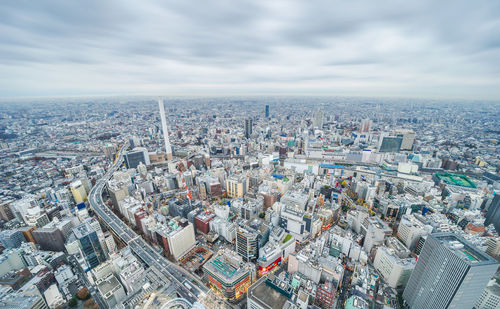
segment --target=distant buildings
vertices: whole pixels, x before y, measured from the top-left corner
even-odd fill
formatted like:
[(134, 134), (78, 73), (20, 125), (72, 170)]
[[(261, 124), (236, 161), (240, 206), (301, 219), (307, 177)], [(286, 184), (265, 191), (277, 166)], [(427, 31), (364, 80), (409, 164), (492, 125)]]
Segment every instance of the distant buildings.
[(468, 242), (452, 233), (436, 233), (428, 236), (416, 266), (403, 293), (404, 300), (414, 309), (423, 309), (472, 308), (477, 298), (481, 293), (499, 266), (497, 261), (484, 253), (472, 247)]
[(383, 153), (384, 152), (398, 152), (401, 150), (401, 146), (403, 139), (403, 137), (393, 136), (383, 136), (382, 139), (379, 149), (379, 152)]
[(245, 120), (245, 138), (247, 138), (247, 139), (251, 137), (253, 128), (253, 120), (250, 118), (246, 119)]

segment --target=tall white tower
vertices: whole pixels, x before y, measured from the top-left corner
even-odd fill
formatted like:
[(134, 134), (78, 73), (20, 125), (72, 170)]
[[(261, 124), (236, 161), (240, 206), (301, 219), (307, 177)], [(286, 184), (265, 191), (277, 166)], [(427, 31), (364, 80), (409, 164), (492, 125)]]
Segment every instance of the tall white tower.
[(164, 138), (165, 147), (167, 160), (171, 160), (173, 158), (172, 156), (172, 152), (171, 145), (169, 139), (168, 128), (167, 126), (165, 114), (163, 100), (158, 100), (158, 103), (160, 111), (160, 116), (162, 125), (162, 129)]

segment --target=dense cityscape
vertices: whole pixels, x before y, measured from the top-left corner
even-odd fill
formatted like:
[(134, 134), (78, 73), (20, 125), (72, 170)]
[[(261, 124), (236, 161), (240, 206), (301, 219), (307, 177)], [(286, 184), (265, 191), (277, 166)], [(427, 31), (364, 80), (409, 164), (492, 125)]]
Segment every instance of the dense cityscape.
[(297, 96), (159, 96), (81, 97), (1, 100), (0, 114), (0, 308), (240, 308), (244, 309), (299, 308), (347, 309), (384, 308), (440, 309), (449, 308), (500, 309), (500, 104), (481, 101), (303, 95)]

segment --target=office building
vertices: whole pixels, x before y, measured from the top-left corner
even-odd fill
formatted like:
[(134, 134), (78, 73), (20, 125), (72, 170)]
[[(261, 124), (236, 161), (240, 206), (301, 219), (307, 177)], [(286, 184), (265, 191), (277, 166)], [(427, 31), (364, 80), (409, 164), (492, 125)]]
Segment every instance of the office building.
[(22, 250), (18, 248), (14, 249), (4, 250), (0, 256), (0, 277), (12, 271), (16, 271), (26, 266), (22, 256)]
[(486, 287), (477, 300), (475, 304), (474, 309), (500, 309), (500, 284), (497, 283), (496, 280), (491, 280)]
[(494, 226), (497, 233), (500, 233), (500, 193), (497, 194), (496, 193), (490, 204), (486, 215), (484, 225), (487, 226), (491, 224)]
[(378, 247), (373, 264), (376, 269), (382, 276), (384, 280), (390, 287), (395, 288), (404, 287), (407, 283), (409, 279), (412, 272), (416, 265), (416, 259), (407, 258), (403, 259), (398, 257), (393, 249), (380, 246), (382, 247)]
[(41, 248), (42, 250), (55, 251), (65, 251), (65, 238), (62, 232), (57, 226), (52, 226), (47, 228), (43, 227), (32, 231), (32, 234), (35, 241)]
[(498, 262), (483, 252), (475, 248), (462, 238), (452, 233), (436, 233), (428, 236), (418, 260), (417, 264), (408, 282), (403, 294), (403, 299), (413, 309), (426, 309), (430, 308), (437, 309), (468, 309), (473, 307), (478, 297), (483, 291), (488, 282), (492, 278), (498, 267)]
[(32, 233), (36, 228), (36, 226), (27, 226), (25, 227), (21, 227), (17, 229), (18, 231), (22, 233), (24, 237), (27, 242), (35, 243), (36, 242), (34, 238)]
[(209, 212), (202, 212), (196, 216), (194, 220), (195, 222), (196, 231), (204, 234), (208, 234), (210, 230), (210, 221), (214, 219), (215, 215)]
[(499, 256), (500, 256), (500, 237), (495, 238), (493, 237), (489, 237), (486, 242), (485, 245), (487, 246), (486, 253), (495, 258)]
[(167, 223), (156, 230), (156, 238), (159, 244), (163, 249), (165, 253), (174, 259), (179, 260), (195, 246), (196, 242), (193, 224), (186, 219), (182, 219), (178, 221), (172, 220)]
[(316, 305), (324, 309), (329, 309), (333, 308), (336, 292), (336, 290), (334, 284), (330, 281), (329, 281), (322, 284), (319, 284), (316, 289), (315, 302)]
[(414, 131), (410, 130), (398, 130), (395, 132), (397, 137), (402, 137), (401, 148), (401, 150), (412, 150), (414, 141), (415, 141), (416, 134)]
[(364, 250), (369, 254), (374, 246), (381, 245), (383, 244), (386, 238), (392, 236), (392, 228), (389, 227), (386, 222), (377, 217), (366, 217), (360, 227), (361, 234), (365, 235), (365, 238), (363, 246)]
[(113, 273), (109, 275), (96, 281), (95, 284), (97, 287), (97, 289), (108, 306), (108, 308), (114, 308), (118, 305), (125, 299), (126, 295), (125, 291), (123, 287)]
[(401, 150), (401, 146), (403, 139), (403, 137), (393, 136), (384, 136), (382, 139), (379, 150), (379, 152), (398, 152)]
[(269, 118), (269, 105), (265, 105), (265, 117), (268, 118)]
[(4, 248), (8, 249), (13, 248), (18, 248), (22, 243), (26, 241), (26, 240), (22, 233), (18, 231), (14, 230), (5, 230), (1, 232), (0, 233), (0, 241), (4, 247)]
[(414, 250), (420, 237), (430, 234), (432, 231), (432, 226), (426, 225), (420, 221), (416, 219), (413, 215), (408, 215), (404, 214), (401, 218), (400, 224), (399, 224), (397, 232), (397, 236), (406, 246), (409, 250)]
[(91, 225), (89, 220), (73, 228), (73, 232), (76, 238), (82, 255), (86, 262), (88, 269), (93, 269), (106, 260), (106, 257), (97, 234), (97, 233)]
[(125, 157), (125, 161), (127, 168), (137, 168), (141, 162), (147, 166), (150, 165), (149, 154), (146, 148), (141, 147), (137, 147), (132, 150), (127, 152), (124, 157)]
[(371, 124), (371, 120), (369, 119), (364, 119), (361, 121), (360, 132), (361, 133), (369, 133), (370, 131)]
[(12, 202), (12, 200), (8, 200), (10, 201), (4, 201), (0, 202), (0, 219), (5, 221), (9, 221), (15, 218), (15, 217), (10, 207), (10, 205)]
[(113, 161), (115, 157), (117, 150), (116, 146), (113, 144), (106, 144), (104, 147), (103, 151), (106, 158), (109, 160)]
[(126, 183), (120, 182), (114, 180), (112, 181), (108, 181), (107, 186), (109, 195), (115, 209), (119, 209), (119, 203), (126, 198), (129, 194), (128, 187)]
[(0, 286), (0, 307), (4, 309), (48, 309), (47, 304), (36, 286), (32, 285), (33, 286), (26, 286), (16, 291), (9, 287), (4, 286)]
[(54, 309), (66, 303), (56, 284), (51, 284), (44, 293), (44, 297), (46, 301), (48, 306), (50, 309)]
[(81, 180), (77, 180), (70, 184), (71, 193), (72, 192), (75, 203), (78, 204), (86, 201), (87, 199), (87, 192), (84, 185)]
[(227, 178), (226, 183), (226, 190), (228, 197), (233, 198), (243, 197), (248, 191), (249, 189), (249, 182), (248, 177), (247, 177), (243, 175), (239, 175), (239, 176), (234, 175)]
[(236, 252), (242, 257), (244, 261), (252, 261), (257, 259), (259, 250), (259, 239), (260, 241), (259, 233), (255, 230), (249, 227), (238, 226), (236, 233)]
[(245, 136), (246, 138), (250, 138), (252, 134), (253, 126), (253, 120), (250, 118), (246, 119), (245, 120)]
[(211, 287), (216, 293), (227, 299), (238, 299), (244, 295), (254, 280), (255, 277), (253, 264), (249, 263), (244, 263), (242, 257), (232, 250), (224, 249), (214, 256), (208, 262), (203, 265), (203, 269), (205, 272)]

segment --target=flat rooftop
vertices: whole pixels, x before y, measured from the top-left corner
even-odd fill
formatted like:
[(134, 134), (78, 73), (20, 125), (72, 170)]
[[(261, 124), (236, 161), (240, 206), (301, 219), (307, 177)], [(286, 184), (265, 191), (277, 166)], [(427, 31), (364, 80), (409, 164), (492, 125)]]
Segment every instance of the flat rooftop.
[(469, 188), (476, 188), (476, 184), (466, 176), (464, 175), (455, 174), (451, 173), (436, 173), (437, 179), (441, 180), (447, 184)]
[(288, 299), (287, 297), (276, 290), (272, 288), (266, 284), (266, 276), (261, 278), (248, 289), (247, 294), (248, 298), (255, 302), (264, 308), (282, 308)]
[(497, 264), (498, 262), (491, 257), (485, 253), (477, 249), (471, 244), (461, 237), (452, 233), (437, 233), (429, 235), (437, 240), (451, 251), (456, 255), (471, 265), (486, 264)]
[(225, 282), (230, 284), (235, 281), (244, 276), (249, 272), (247, 265), (241, 261), (241, 257), (238, 256), (235, 252), (227, 251), (223, 251), (216, 256), (211, 258), (208, 262), (203, 265), (203, 268)]

